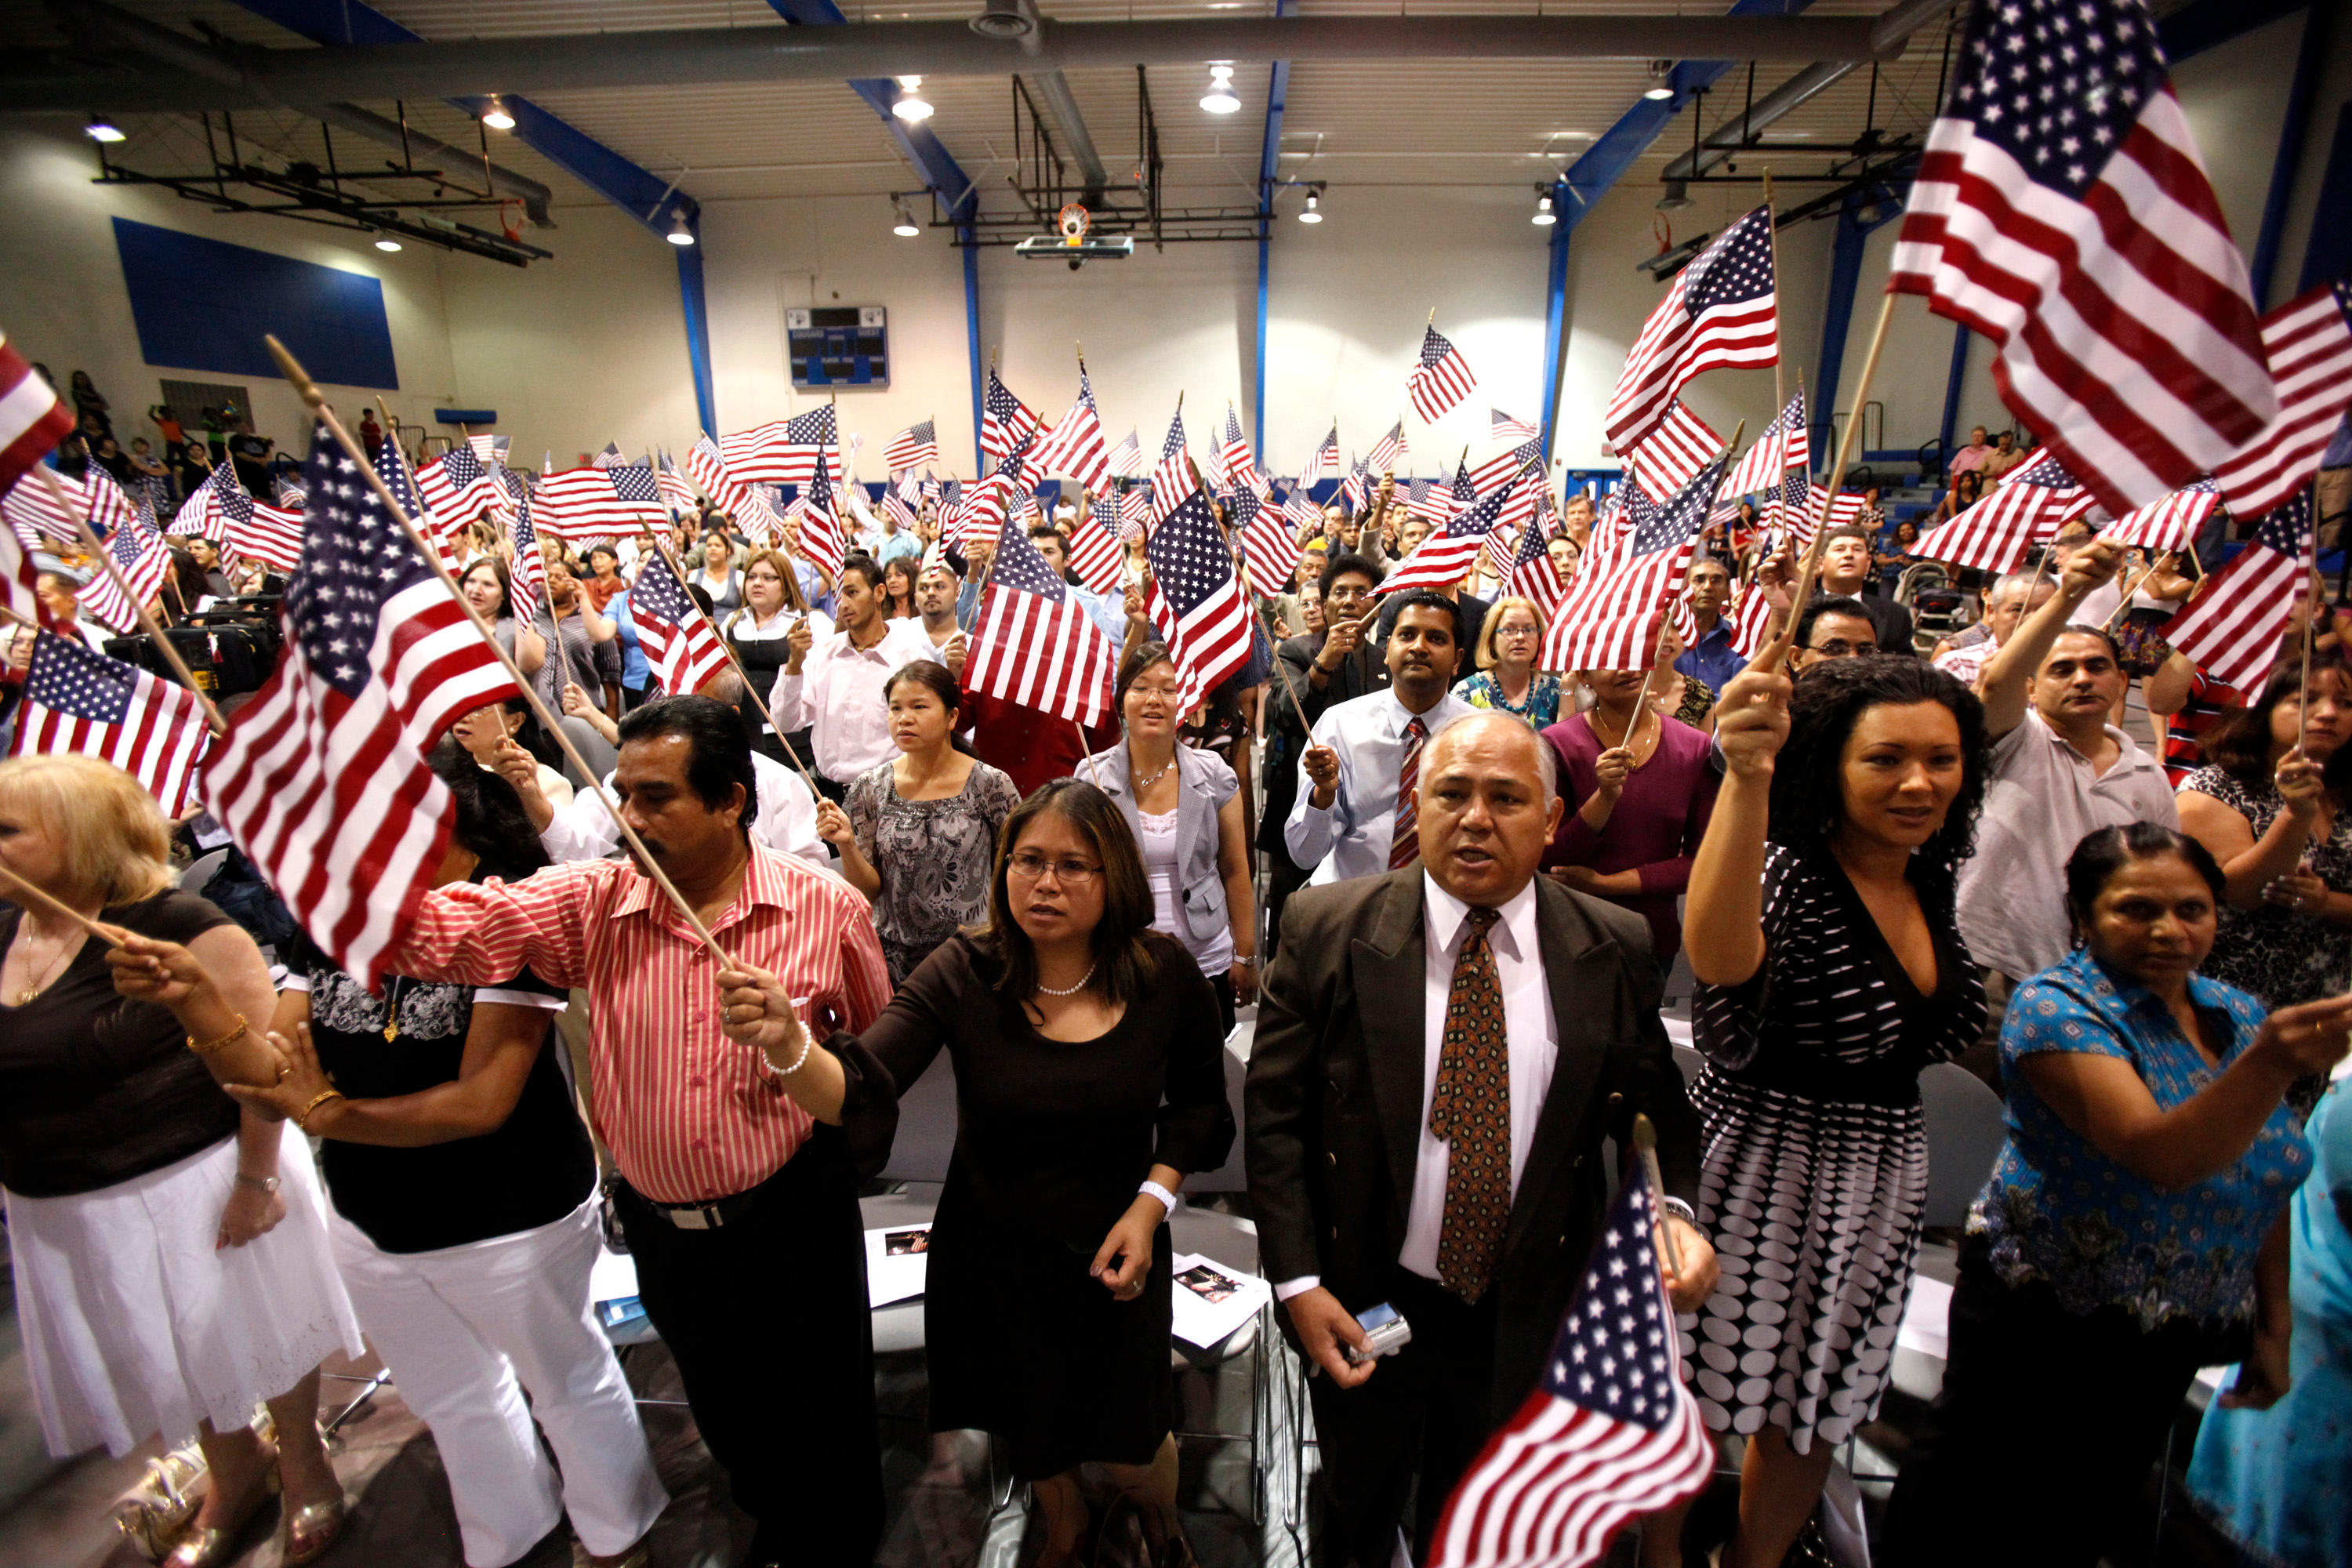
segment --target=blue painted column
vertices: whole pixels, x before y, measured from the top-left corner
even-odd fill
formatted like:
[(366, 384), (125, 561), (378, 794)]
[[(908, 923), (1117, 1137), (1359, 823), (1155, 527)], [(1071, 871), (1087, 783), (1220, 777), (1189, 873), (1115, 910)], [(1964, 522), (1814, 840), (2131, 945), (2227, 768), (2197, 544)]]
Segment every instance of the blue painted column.
[(700, 428), (715, 437), (720, 429), (715, 409), (715, 395), (702, 253), (698, 221), (694, 223), (698, 242), (695, 246), (675, 247), (690, 367)]
[(1957, 325), (1940, 427), (1941, 443), (1948, 458), (1956, 434), (1956, 423), (1964, 384), (1971, 335), (1968, 326)]
[(961, 252), (967, 320), (968, 352), (973, 437), (975, 443), (975, 478), (984, 477), (985, 458), (979, 446), (982, 417), (983, 384), (979, 314), (976, 231), (969, 226), (957, 228), (958, 241), (964, 247)]
[(2259, 312), (2268, 307), (2287, 214), (2309, 132), (2318, 76), (2326, 56), (2335, 22), (2333, 5), (2315, 5), (2306, 9), (2300, 48), (2288, 96), (2278, 148), (2250, 269), (2254, 306)]
[(1541, 413), (1542, 451), (1547, 468), (1553, 456), (1557, 429), (1557, 413), (1564, 356), (1566, 276), (1573, 225), (1567, 220), (1567, 190), (1563, 186), (1555, 188), (1554, 209), (1561, 220), (1552, 225), (1548, 258), (1545, 352), (1541, 387), (1542, 402)]
[[(1834, 426), (1836, 398), (1853, 308), (1857, 293), (1866, 233), (1857, 221), (1855, 198), (1850, 196), (1840, 210), (1836, 227), (1813, 405), (1814, 426)], [(1833, 452), (1823, 449), (1832, 443), (1818, 440), (1811, 443), (1817, 468), (1833, 458)]]

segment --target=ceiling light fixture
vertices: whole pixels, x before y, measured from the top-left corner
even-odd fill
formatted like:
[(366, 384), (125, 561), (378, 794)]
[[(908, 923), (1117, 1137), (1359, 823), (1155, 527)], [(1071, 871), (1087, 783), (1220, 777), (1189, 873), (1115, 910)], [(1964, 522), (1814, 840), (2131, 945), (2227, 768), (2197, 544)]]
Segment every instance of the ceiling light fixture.
[(1298, 221), (1307, 224), (1318, 224), (1324, 219), (1319, 211), (1319, 190), (1310, 190), (1307, 195), (1305, 206), (1298, 216)]
[(1675, 95), (1675, 90), (1669, 80), (1674, 62), (1664, 59), (1653, 59), (1649, 65), (1649, 75), (1652, 84), (1643, 94), (1644, 99), (1655, 101), (1670, 100)]
[(374, 242), (375, 247), (386, 253), (399, 253), (403, 248), (402, 244), (397, 240), (386, 236), (377, 237)]
[(497, 95), (491, 95), (480, 117), (482, 123), (488, 128), (502, 131), (512, 131), (517, 121), (504, 105), (502, 98)]
[(1552, 196), (1549, 192), (1542, 192), (1530, 222), (1538, 226), (1549, 226), (1558, 222)]
[(1210, 68), (1213, 80), (1209, 92), (1200, 100), (1200, 107), (1206, 111), (1220, 115), (1238, 112), (1242, 103), (1232, 89), (1232, 79), (1234, 68), (1230, 64), (1213, 64)]
[(1680, 180), (1664, 181), (1664, 193), (1655, 205), (1657, 210), (1671, 211), (1686, 209), (1695, 205), (1695, 200), (1688, 195), (1686, 182)]
[(922, 97), (919, 90), (923, 78), (919, 75), (909, 75), (898, 78), (901, 90), (892, 105), (892, 112), (898, 119), (913, 123), (919, 123), (931, 117), (935, 107)]
[(895, 220), (893, 233), (899, 237), (910, 238), (919, 237), (921, 232), (903, 202), (894, 197), (893, 207)]
[(671, 245), (689, 248), (697, 244), (697, 238), (689, 226), (682, 209), (673, 209), (673, 227), (665, 237)]
[(123, 132), (104, 118), (93, 116), (85, 127), (86, 133), (90, 139), (104, 143), (116, 143), (123, 142), (126, 138)]

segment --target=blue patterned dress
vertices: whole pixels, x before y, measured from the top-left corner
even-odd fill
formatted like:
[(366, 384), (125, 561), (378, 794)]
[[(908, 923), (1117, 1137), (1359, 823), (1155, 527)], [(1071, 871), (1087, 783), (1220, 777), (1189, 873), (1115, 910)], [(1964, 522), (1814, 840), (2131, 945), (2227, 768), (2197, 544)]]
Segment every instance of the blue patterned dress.
[(1517, 706), (1507, 701), (1492, 671), (1482, 671), (1455, 684), (1454, 695), (1476, 708), (1508, 712), (1524, 720), (1535, 730), (1541, 731), (1559, 721), (1563, 684), (1558, 675), (1541, 672), (1533, 673), (1525, 700)]

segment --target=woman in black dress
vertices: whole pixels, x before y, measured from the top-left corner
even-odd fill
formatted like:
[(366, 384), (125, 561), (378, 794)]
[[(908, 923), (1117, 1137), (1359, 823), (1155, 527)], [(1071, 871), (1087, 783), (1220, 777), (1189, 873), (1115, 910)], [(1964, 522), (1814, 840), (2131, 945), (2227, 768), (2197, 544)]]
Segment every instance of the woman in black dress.
[(1192, 1562), (1177, 1524), (1170, 1373), (1171, 1241), (1164, 1223), (1185, 1173), (1218, 1166), (1235, 1134), (1224, 1092), (1217, 1002), (1209, 983), (1181, 943), (1151, 929), (1154, 904), (1137, 844), (1117, 808), (1097, 787), (1066, 778), (1043, 786), (1007, 818), (997, 847), (986, 927), (950, 938), (909, 975), (883, 1016), (857, 1039), (835, 1036), (835, 1052), (868, 1049), (898, 1085), (914, 1084), (942, 1047), (952, 1052), (960, 1102), (959, 1134), (929, 1248), (926, 1326), (933, 1429), (986, 1429), (1009, 1440), (1015, 1472), (1031, 1481), (1048, 1531), (1043, 1568), (1068, 1563), (1087, 1521), (1076, 1468), (1097, 1461), (1138, 1508), (1156, 1563)]

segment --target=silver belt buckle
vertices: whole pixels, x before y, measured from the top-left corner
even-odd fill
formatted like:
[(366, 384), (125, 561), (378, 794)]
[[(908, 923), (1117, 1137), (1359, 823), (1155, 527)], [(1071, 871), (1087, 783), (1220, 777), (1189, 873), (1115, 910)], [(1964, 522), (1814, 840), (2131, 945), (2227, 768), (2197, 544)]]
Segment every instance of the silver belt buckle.
[(693, 1205), (668, 1209), (666, 1214), (676, 1228), (698, 1231), (719, 1228), (724, 1224), (714, 1205)]

